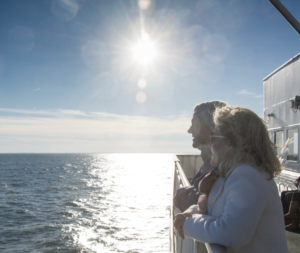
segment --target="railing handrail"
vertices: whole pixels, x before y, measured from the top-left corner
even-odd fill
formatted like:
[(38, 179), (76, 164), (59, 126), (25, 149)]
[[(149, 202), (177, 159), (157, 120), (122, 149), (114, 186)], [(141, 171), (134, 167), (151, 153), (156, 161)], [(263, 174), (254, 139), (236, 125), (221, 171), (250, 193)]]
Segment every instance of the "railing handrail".
[(191, 185), (186, 176), (181, 166), (180, 161), (175, 161), (175, 163), (177, 167), (182, 183), (184, 187), (186, 187), (191, 186)]

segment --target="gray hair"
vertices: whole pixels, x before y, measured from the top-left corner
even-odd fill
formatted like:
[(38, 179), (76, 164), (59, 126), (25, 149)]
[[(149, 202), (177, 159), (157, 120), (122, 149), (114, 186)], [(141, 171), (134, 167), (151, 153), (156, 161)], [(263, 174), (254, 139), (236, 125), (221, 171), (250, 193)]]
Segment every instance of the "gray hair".
[(194, 112), (202, 122), (208, 126), (210, 126), (214, 125), (213, 117), (214, 111), (215, 113), (216, 108), (219, 108), (227, 106), (227, 103), (220, 101), (211, 101), (209, 102), (205, 102), (198, 104), (194, 107)]

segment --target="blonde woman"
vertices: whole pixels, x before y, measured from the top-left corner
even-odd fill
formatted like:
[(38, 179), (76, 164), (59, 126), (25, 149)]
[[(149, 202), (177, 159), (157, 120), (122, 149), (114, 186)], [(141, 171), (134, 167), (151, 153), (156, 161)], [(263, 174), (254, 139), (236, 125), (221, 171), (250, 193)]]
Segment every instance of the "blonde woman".
[(274, 145), (270, 140), (265, 124), (255, 113), (247, 108), (226, 106), (222, 108), (217, 108), (214, 115), (215, 126), (209, 144), (212, 153), (211, 164), (218, 167), (217, 173), (220, 177), (207, 177), (201, 181), (199, 186), (207, 195), (207, 214), (197, 214), (197, 208), (192, 207), (183, 214), (177, 214), (175, 221), (175, 226), (182, 237), (187, 236), (202, 242), (218, 244), (226, 247), (227, 252), (234, 253), (258, 252), (269, 253), (288, 253), (282, 207), (277, 188), (273, 178), (281, 172), (281, 165), (277, 157)]

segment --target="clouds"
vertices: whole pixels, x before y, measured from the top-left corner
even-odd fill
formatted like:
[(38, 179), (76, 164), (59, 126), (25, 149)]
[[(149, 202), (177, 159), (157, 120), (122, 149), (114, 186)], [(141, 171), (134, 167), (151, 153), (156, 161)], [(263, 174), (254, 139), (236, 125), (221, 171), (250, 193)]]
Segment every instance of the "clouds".
[(236, 94), (247, 95), (257, 98), (261, 98), (264, 96), (261, 94), (256, 94), (245, 89), (241, 90)]
[(191, 137), (186, 133), (190, 123), (189, 117), (174, 117), (162, 118), (135, 116), (122, 115), (97, 112), (86, 113), (81, 111), (73, 110), (20, 110), (4, 108), (0, 108), (0, 136), (3, 145), (0, 148), (0, 152), (92, 152), (198, 152), (191, 148)]
[(56, 110), (32, 110), (16, 109), (4, 108), (0, 108), (0, 113), (2, 112), (10, 114), (11, 116), (15, 114), (27, 114), (36, 115), (53, 116), (57, 117), (74, 116), (88, 116), (88, 114), (78, 110), (60, 110), (62, 109)]

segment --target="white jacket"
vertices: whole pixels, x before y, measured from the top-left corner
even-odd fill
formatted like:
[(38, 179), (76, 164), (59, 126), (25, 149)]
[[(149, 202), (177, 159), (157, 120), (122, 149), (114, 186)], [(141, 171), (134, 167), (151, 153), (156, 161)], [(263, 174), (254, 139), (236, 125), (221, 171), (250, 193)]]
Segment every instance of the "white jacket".
[(284, 224), (283, 209), (274, 180), (267, 180), (268, 174), (246, 164), (243, 164), (230, 171), (225, 178), (219, 177), (213, 186), (209, 195), (208, 202), (208, 215), (195, 214), (191, 217), (187, 218), (184, 224), (184, 232), (185, 236), (193, 238), (201, 242), (219, 244), (227, 248), (227, 252), (232, 253), (288, 253), (287, 243)]

